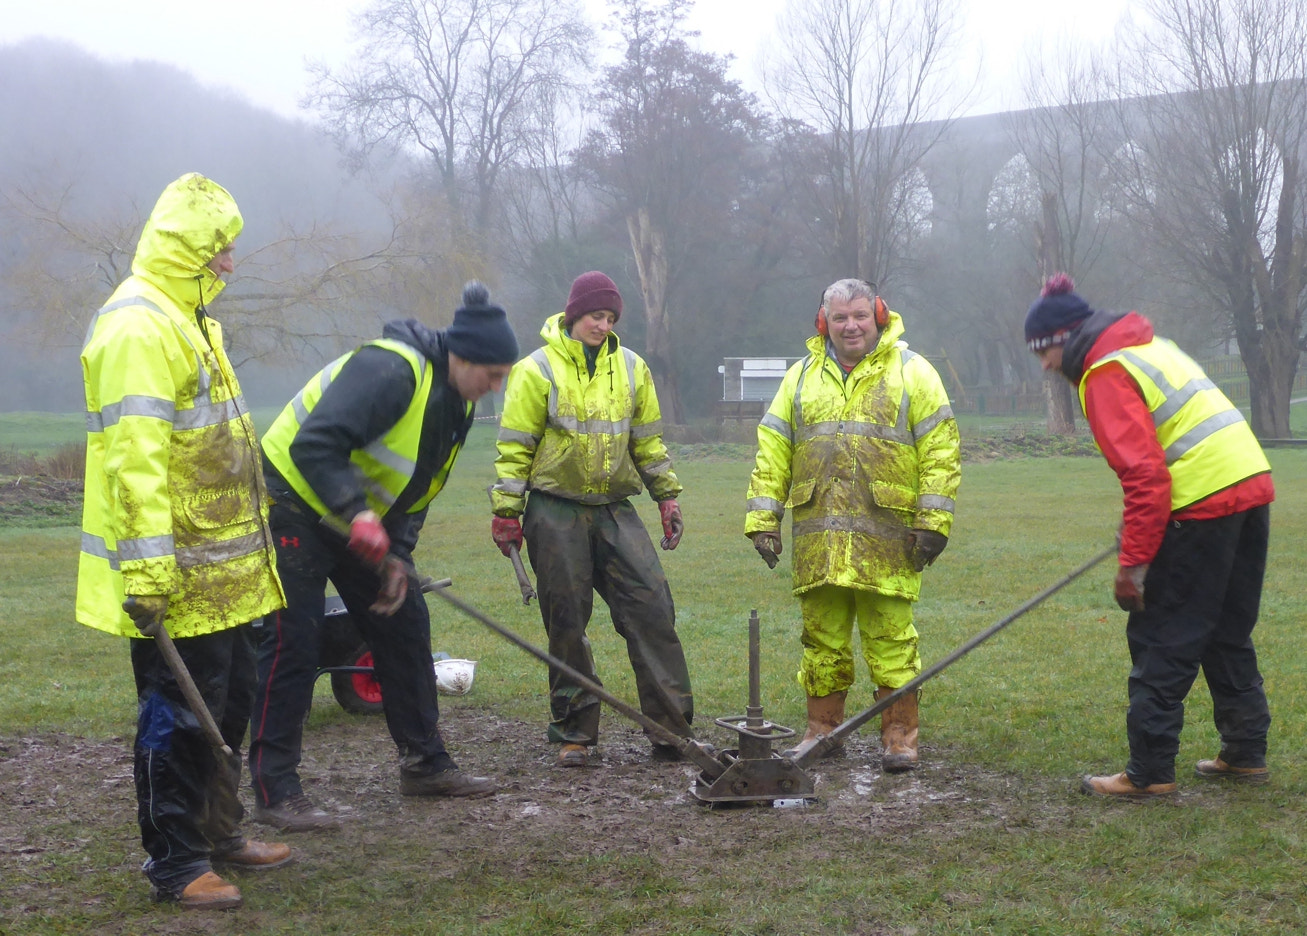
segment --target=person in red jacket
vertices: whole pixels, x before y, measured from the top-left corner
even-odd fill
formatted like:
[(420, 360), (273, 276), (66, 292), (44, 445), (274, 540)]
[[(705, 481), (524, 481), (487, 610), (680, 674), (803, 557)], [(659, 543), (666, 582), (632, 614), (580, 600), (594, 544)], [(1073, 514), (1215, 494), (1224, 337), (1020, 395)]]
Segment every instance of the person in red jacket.
[(1070, 277), (1061, 273), (1049, 279), (1025, 318), (1025, 338), (1045, 371), (1059, 372), (1077, 389), (1093, 438), (1122, 483), (1124, 500), (1114, 598), (1129, 615), (1126, 632), (1132, 662), (1126, 727), (1131, 755), (1123, 773), (1083, 778), (1084, 792), (1111, 797), (1148, 798), (1173, 794), (1184, 701), (1201, 668), (1212, 696), (1215, 724), (1222, 741), (1218, 757), (1196, 763), (1199, 777), (1257, 782), (1267, 780), (1266, 754), (1270, 715), (1251, 635), (1257, 621), (1267, 553), (1270, 502), (1275, 498), (1269, 463), (1242, 415), (1191, 358), (1170, 341), (1155, 336), (1151, 323), (1141, 314), (1094, 311), (1076, 294)]

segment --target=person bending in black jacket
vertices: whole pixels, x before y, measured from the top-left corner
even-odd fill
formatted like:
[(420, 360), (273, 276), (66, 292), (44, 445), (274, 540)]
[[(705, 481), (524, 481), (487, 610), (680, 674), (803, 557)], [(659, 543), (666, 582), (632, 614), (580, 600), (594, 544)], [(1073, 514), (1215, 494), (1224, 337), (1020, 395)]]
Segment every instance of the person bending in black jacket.
[[(263, 439), (264, 473), (273, 502), (270, 521), (288, 607), (263, 619), (258, 656), (258, 686), (250, 732), (249, 765), (255, 799), (254, 820), (290, 832), (337, 827), (339, 818), (316, 806), (304, 793), (297, 770), (301, 758), (302, 727), (310, 707), (324, 620), (325, 585), (330, 579), (371, 650), (388, 728), (399, 752), (402, 795), (485, 796), (496, 791), (492, 780), (463, 774), (447, 752), (440, 731), (428, 609), (419, 591), (409, 587), (407, 572), (429, 505), (444, 485), (471, 426), (475, 400), (501, 387), (519, 348), (503, 309), (491, 304), (484, 285), (469, 282), (450, 328), (436, 332), (414, 320), (388, 322), (381, 336), (327, 365), (288, 403)], [(350, 524), (348, 543), (320, 523), (327, 514)]]

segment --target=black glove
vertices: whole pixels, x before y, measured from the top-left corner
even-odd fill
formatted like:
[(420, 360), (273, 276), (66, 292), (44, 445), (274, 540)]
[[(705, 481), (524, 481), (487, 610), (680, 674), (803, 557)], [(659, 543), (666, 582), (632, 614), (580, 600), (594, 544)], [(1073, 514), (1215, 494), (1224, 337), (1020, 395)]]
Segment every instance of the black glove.
[(780, 534), (776, 532), (757, 532), (750, 535), (755, 549), (767, 564), (770, 569), (774, 569), (778, 563), (778, 558), (783, 549)]
[(912, 541), (912, 560), (916, 571), (921, 572), (935, 561), (945, 548), (949, 538), (936, 531), (915, 529), (911, 531)]

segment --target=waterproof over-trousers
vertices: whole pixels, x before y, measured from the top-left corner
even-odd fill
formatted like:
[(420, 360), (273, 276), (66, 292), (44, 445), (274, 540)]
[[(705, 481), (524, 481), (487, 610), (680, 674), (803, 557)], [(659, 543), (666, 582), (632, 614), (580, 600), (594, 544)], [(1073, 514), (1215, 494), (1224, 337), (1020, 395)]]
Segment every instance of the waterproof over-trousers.
[[(596, 591), (608, 606), (617, 633), (625, 640), (636, 683), (642, 713), (677, 734), (685, 734), (672, 712), (679, 712), (687, 725), (693, 721), (693, 697), (683, 649), (675, 630), (675, 610), (669, 586), (647, 530), (630, 500), (590, 506), (534, 491), (529, 495), (523, 526), (550, 653), (600, 685), (586, 632)], [(547, 734), (550, 741), (588, 745), (597, 743), (600, 714), (600, 700), (552, 666), (549, 671), (551, 718)]]
[(330, 578), (373, 655), (375, 677), (380, 684), (384, 713), (391, 736), (399, 749), (401, 774), (428, 775), (453, 767), (438, 727), (439, 712), (432, 659), (429, 612), (419, 589), (410, 586), (404, 604), (392, 617), (380, 617), (369, 612), (380, 587), (379, 577), (348, 552), (345, 542), (326, 538), (318, 522), (289, 507), (274, 503), (270, 516), (278, 567), (288, 606), (265, 617), (259, 630), (256, 697), (251, 722), (249, 762), (253, 791), (260, 806), (274, 806), (303, 791), (297, 769), (301, 759), (303, 725), (311, 705), (325, 615), (325, 585)]
[(1127, 636), (1133, 666), (1128, 682), (1127, 732), (1131, 755), (1125, 772), (1136, 786), (1173, 782), (1184, 713), (1183, 703), (1201, 667), (1213, 701), (1214, 721), (1221, 739), (1221, 760), (1234, 767), (1264, 767), (1271, 719), (1251, 635), (1258, 617), (1269, 535), (1269, 505), (1221, 518), (1169, 522), (1162, 544), (1144, 579), (1145, 610), (1129, 614)]
[(852, 636), (855, 619), (860, 633), (862, 655), (869, 669), (874, 685), (896, 689), (921, 673), (921, 662), (918, 650), (918, 634), (913, 623), (912, 602), (907, 599), (849, 587), (824, 585), (803, 593), (800, 597), (803, 654), (796, 679), (809, 696), (825, 696), (846, 690), (854, 683), (854, 658)]
[(176, 896), (193, 880), (210, 870), (211, 854), (238, 850), (244, 843), (238, 829), (244, 814), (238, 793), (242, 757), (241, 752), (254, 694), (254, 642), (250, 624), (200, 636), (176, 639), (174, 643), (233, 755), (226, 757), (212, 748), (154, 640), (131, 639), (131, 657), (138, 698), (138, 723), (134, 751), (134, 775), (142, 842), (149, 857), (143, 870), (161, 893)]

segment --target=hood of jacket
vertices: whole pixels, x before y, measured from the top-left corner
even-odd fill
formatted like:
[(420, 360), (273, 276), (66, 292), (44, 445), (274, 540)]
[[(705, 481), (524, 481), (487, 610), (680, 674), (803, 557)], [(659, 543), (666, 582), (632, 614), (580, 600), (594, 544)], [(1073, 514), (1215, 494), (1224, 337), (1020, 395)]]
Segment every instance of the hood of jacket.
[(1063, 352), (1061, 371), (1074, 386), (1079, 386), (1085, 370), (1105, 355), (1121, 348), (1145, 344), (1153, 340), (1154, 332), (1151, 323), (1137, 312), (1122, 313), (1118, 312), (1096, 311), (1072, 332)]
[[(881, 330), (875, 346), (864, 356), (863, 360), (871, 359), (888, 352), (905, 334), (905, 328), (901, 316), (891, 311), (885, 328)], [(828, 357), (838, 362), (834, 355), (833, 347), (828, 337), (817, 334), (807, 339), (806, 348), (819, 360)]]
[[(547, 344), (585, 366), (585, 345), (568, 334), (563, 323), (565, 313), (559, 312), (546, 320), (539, 333)], [(607, 354), (615, 354), (621, 344), (615, 332), (610, 332), (605, 342)], [(606, 350), (604, 345), (598, 349), (601, 354)]]
[(197, 173), (190, 173), (169, 184), (161, 195), (143, 229), (132, 264), (133, 273), (157, 285), (183, 308), (194, 308), (202, 301), (207, 304), (223, 290), (223, 281), (208, 266), (215, 256), (230, 245), (243, 229), (243, 219), (233, 198), (222, 186)]
[(383, 326), (382, 338), (401, 341), (415, 347), (444, 370), (447, 365), (447, 351), (442, 333), (432, 329), (415, 319), (390, 321)]

